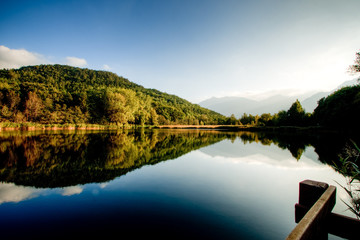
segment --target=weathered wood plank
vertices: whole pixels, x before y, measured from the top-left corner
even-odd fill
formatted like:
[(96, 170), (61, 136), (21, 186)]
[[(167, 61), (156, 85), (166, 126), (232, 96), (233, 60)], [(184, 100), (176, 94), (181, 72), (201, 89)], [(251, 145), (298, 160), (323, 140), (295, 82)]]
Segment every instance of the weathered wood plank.
[[(347, 239), (359, 239), (360, 220), (346, 216), (334, 213), (330, 213), (326, 220), (326, 226), (327, 232), (336, 236)], [(308, 212), (309, 208), (299, 204), (296, 204), (295, 207), (296, 223), (300, 222), (300, 221), (303, 217)]]
[(287, 240), (323, 239), (327, 239), (326, 219), (329, 215), (335, 204), (336, 194), (336, 187), (330, 185), (326, 190), (315, 203), (306, 214), (290, 234), (287, 238)]
[(332, 212), (328, 218), (327, 225), (328, 232), (339, 237), (345, 238), (348, 239), (359, 239), (360, 237), (360, 221), (357, 219), (333, 213)]

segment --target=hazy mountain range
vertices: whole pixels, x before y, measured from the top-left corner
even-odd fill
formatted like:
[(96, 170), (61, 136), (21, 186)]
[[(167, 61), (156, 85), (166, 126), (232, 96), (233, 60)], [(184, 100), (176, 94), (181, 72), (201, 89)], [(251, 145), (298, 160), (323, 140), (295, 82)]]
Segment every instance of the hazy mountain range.
[(292, 104), (298, 99), (301, 103), (304, 109), (308, 112), (312, 113), (317, 106), (317, 102), (322, 98), (327, 96), (333, 92), (345, 86), (349, 86), (357, 84), (357, 78), (352, 80), (347, 81), (340, 85), (335, 89), (329, 92), (311, 92), (304, 94), (294, 94), (290, 96), (282, 93), (268, 93), (268, 96), (264, 98), (264, 95), (258, 95), (256, 100), (256, 97), (249, 98), (240, 96), (224, 97), (219, 98), (215, 97), (210, 98), (199, 103), (200, 106), (204, 107), (227, 116), (234, 114), (237, 118), (241, 117), (245, 113), (255, 115), (257, 114), (260, 115), (263, 113), (269, 113), (273, 114), (278, 112), (282, 110), (288, 110)]

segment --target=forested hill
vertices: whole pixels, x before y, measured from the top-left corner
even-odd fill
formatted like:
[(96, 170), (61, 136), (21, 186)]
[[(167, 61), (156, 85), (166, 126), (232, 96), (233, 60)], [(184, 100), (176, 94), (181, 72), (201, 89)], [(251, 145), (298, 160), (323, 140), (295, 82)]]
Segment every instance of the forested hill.
[(220, 124), (225, 121), (225, 117), (213, 111), (206, 109), (174, 95), (167, 94), (154, 89), (148, 89), (110, 72), (84, 69), (63, 65), (40, 65), (7, 70), (0, 70), (0, 121), (21, 122), (36, 122), (47, 124), (85, 123), (108, 124), (146, 124), (150, 125), (167, 124)]

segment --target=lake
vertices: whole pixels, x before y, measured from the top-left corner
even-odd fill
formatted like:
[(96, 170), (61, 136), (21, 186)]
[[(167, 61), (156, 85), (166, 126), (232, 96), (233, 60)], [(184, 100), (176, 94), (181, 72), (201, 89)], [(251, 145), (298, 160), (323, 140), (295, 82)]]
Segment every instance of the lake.
[[(0, 132), (0, 229), (2, 239), (47, 239), (77, 237), (83, 239), (106, 238), (211, 239), (284, 239), (296, 225), (294, 221), (294, 206), (298, 199), (298, 182), (308, 179), (325, 182), (337, 187), (337, 202), (333, 211), (344, 215), (353, 216), (342, 201), (349, 201), (347, 194), (338, 184), (346, 185), (346, 178), (335, 171), (333, 165), (349, 143), (349, 137), (337, 134), (317, 135), (306, 135), (242, 132), (231, 132), (208, 130), (161, 130), (93, 131), (78, 130), (74, 131), (52, 131)], [(338, 239), (334, 235), (329, 239)]]

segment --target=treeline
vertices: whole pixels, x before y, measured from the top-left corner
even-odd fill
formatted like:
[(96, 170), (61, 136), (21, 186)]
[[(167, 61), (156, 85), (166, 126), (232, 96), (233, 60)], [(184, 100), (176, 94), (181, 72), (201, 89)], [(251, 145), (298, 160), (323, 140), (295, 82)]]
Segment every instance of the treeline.
[(0, 134), (0, 182), (10, 182), (20, 185), (39, 187), (62, 187), (95, 182), (103, 182), (111, 180), (146, 165), (152, 165), (164, 161), (177, 158), (189, 152), (215, 143), (226, 139), (226, 135), (218, 132), (205, 131), (201, 132), (197, 131), (145, 131), (112, 131), (100, 134), (85, 132), (63, 132), (48, 134), (30, 131), (20, 135), (18, 133), (4, 132)]
[(344, 128), (359, 129), (360, 127), (358, 123), (359, 120), (358, 115), (360, 111), (360, 84), (348, 87), (345, 87), (318, 101), (318, 105), (313, 113), (307, 113), (298, 100), (295, 101), (288, 110), (282, 110), (275, 114), (266, 113), (259, 115), (244, 114), (238, 119), (233, 115), (226, 119), (226, 123), (232, 125), (263, 126), (298, 126), (302, 127), (311, 126), (323, 126), (335, 128)]
[(147, 89), (111, 72), (90, 70), (61, 65), (39, 65), (7, 70), (0, 70), (0, 122), (13, 122), (17, 123), (32, 122), (47, 124), (109, 124), (124, 125), (128, 124), (147, 125), (182, 124), (224, 124), (226, 118), (220, 114), (191, 103), (174, 95), (167, 94), (154, 89)]

